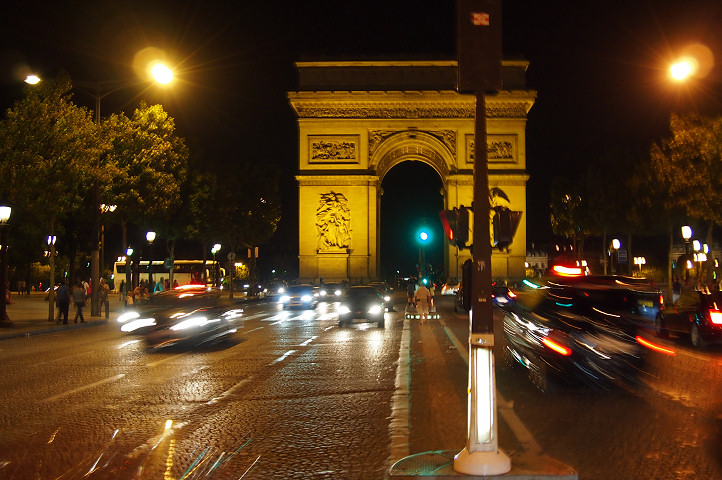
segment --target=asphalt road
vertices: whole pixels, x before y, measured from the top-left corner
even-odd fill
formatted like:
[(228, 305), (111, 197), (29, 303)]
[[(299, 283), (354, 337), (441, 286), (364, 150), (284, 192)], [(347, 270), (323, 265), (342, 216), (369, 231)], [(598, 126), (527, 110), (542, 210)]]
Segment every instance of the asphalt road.
[[(384, 330), (367, 323), (339, 329), (333, 308), (285, 312), (268, 303), (246, 304), (244, 327), (234, 342), (200, 350), (147, 351), (138, 338), (122, 335), (112, 322), (0, 341), (0, 405), (0, 478), (79, 478), (90, 472), (89, 478), (198, 478), (208, 472), (211, 478), (296, 478), (367, 479), (386, 478), (393, 462), (407, 455), (433, 450), (462, 450), (466, 439), (466, 352), (468, 317), (453, 312), (450, 297), (438, 300), (442, 318), (423, 325), (404, 320), (402, 311), (388, 313)], [(570, 386), (544, 395), (529, 382), (523, 369), (512, 369), (497, 361), (499, 444), (514, 459), (525, 452), (551, 456), (578, 470), (580, 479), (623, 479), (722, 478), (720, 430), (722, 423), (722, 349), (694, 351), (685, 339), (671, 339), (667, 343), (678, 351), (676, 356), (653, 355), (638, 386), (605, 391)], [(495, 316), (498, 347), (503, 345), (499, 312)]]

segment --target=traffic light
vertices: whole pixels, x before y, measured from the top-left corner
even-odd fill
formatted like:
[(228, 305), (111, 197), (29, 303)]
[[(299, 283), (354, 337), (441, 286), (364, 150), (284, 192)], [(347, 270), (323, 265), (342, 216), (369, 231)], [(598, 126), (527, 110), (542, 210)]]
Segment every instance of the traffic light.
[(492, 245), (500, 250), (506, 249), (512, 242), (520, 221), (522, 212), (514, 211), (507, 208), (497, 208), (492, 219), (493, 229), (493, 240)]
[(468, 235), (469, 231), (469, 210), (463, 206), (460, 208), (455, 208), (451, 210), (440, 211), (439, 215), (445, 234), (449, 240), (449, 243), (456, 246), (461, 249), (467, 248)]

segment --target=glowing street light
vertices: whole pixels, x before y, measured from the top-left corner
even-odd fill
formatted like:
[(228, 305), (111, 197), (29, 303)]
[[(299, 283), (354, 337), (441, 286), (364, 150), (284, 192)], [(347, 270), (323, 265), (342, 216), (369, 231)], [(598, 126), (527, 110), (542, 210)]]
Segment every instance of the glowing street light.
[(152, 231), (148, 231), (146, 234), (146, 239), (149, 243), (148, 282), (149, 293), (153, 293), (154, 288), (153, 277), (153, 255), (152, 246), (154, 241), (156, 237), (156, 232)]
[(676, 81), (683, 82), (696, 74), (699, 68), (697, 60), (691, 57), (683, 57), (672, 64), (669, 69), (671, 78)]
[(0, 295), (0, 327), (13, 327), (14, 325), (7, 315), (6, 305), (7, 299), (7, 279), (8, 257), (7, 253), (8, 249), (6, 234), (7, 224), (11, 215), (12, 209), (5, 203), (0, 206), (0, 288), (2, 288), (2, 292)]

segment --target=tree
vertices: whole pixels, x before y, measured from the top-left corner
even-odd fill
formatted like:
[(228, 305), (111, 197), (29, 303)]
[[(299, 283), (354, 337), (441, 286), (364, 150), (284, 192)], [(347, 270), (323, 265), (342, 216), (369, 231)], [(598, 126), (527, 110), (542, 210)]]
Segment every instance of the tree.
[[(187, 176), (188, 150), (183, 139), (176, 135), (174, 121), (160, 105), (149, 106), (142, 102), (130, 119), (123, 114), (111, 115), (102, 125), (109, 147), (102, 158), (101, 169), (104, 179), (100, 202), (117, 204), (122, 226), (123, 245), (128, 246), (127, 230), (129, 222), (140, 226), (157, 222), (161, 228), (170, 224), (181, 203), (181, 187)], [(167, 228), (166, 233), (172, 230)]]
[[(46, 81), (34, 87), (27, 87), (25, 98), (15, 103), (0, 124), (0, 174), (3, 179), (0, 189), (0, 194), (11, 201), (14, 209), (13, 222), (20, 231), (33, 233), (43, 239), (47, 234), (55, 235), (59, 225), (67, 216), (85, 211), (88, 204), (84, 200), (98, 173), (94, 167), (103, 146), (102, 141), (88, 111), (73, 104), (70, 95), (71, 85), (67, 75), (61, 75), (58, 79)], [(51, 283), (54, 283), (54, 273), (51, 268)], [(53, 315), (51, 303), (49, 314)]]

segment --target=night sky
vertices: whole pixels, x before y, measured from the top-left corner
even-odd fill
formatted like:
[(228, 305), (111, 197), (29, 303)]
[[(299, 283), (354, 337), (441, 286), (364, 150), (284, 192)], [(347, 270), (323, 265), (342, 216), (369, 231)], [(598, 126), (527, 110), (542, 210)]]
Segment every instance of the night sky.
[[(0, 18), (0, 107), (7, 108), (23, 94), (16, 72), (19, 65), (50, 78), (64, 68), (77, 85), (101, 81), (107, 88), (135, 79), (132, 65), (134, 54), (149, 45), (163, 50), (178, 76), (172, 88), (162, 91), (152, 88), (123, 88), (103, 99), (101, 112), (131, 111), (141, 99), (161, 103), (175, 118), (178, 129), (196, 153), (230, 169), (244, 161), (270, 162), (284, 170), (283, 222), (270, 248), (294, 253), (297, 248), (297, 196), (293, 176), (297, 169), (297, 128), (285, 92), (297, 89), (295, 60), (456, 59), (456, 2), (451, 0), (389, 1), (224, 2), (216, 1), (10, 1), (4, 1)], [(690, 43), (701, 42), (722, 60), (722, 1), (626, 1), (508, 0), (503, 3), (504, 57), (529, 59), (528, 87), (538, 92), (538, 100), (529, 115), (527, 128), (528, 202), (528, 241), (550, 240), (548, 183), (562, 175), (572, 180), (588, 156), (613, 144), (643, 149), (664, 130), (670, 111), (691, 106), (719, 110), (722, 73), (716, 64), (707, 78), (685, 91), (670, 85), (664, 70), (670, 58)], [(400, 195), (402, 212), (424, 209), (417, 218), (426, 218), (438, 229), (437, 191), (432, 177), (426, 185), (431, 197), (411, 188)], [(382, 253), (408, 250), (404, 231), (383, 233)], [(78, 90), (75, 102), (93, 108), (93, 97)], [(385, 184), (385, 199), (398, 194), (393, 184), (392, 177)], [(410, 165), (418, 175), (429, 172), (420, 165)]]

